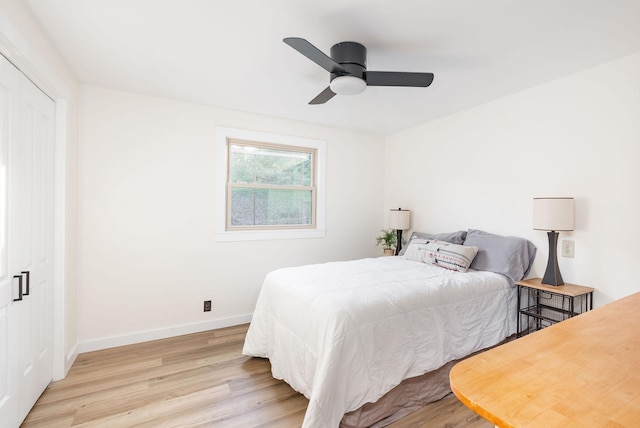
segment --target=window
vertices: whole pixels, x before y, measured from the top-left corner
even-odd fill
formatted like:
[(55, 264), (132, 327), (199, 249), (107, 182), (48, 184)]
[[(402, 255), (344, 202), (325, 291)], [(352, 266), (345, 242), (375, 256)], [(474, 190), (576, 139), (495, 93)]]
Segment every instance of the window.
[(256, 142), (229, 139), (227, 149), (228, 157), (226, 230), (251, 228), (256, 229), (279, 228), (308, 228), (315, 225), (314, 209), (315, 203), (315, 165), (316, 150), (311, 148), (280, 146)]
[(218, 131), (217, 155), (222, 159), (218, 173), (218, 200), (225, 209), (217, 211), (220, 217), (217, 222), (216, 240), (243, 240), (318, 237), (324, 236), (324, 142), (315, 140), (220, 127)]

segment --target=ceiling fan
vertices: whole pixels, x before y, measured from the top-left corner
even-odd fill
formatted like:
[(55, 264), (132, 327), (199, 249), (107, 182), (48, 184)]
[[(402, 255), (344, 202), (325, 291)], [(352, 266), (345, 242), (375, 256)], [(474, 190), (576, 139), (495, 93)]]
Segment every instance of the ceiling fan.
[(367, 86), (391, 86), (414, 87), (428, 87), (434, 79), (434, 73), (377, 71), (366, 71), (366, 49), (362, 44), (355, 42), (343, 42), (335, 44), (330, 51), (330, 57), (325, 54), (305, 39), (296, 37), (282, 39), (287, 44), (326, 70), (330, 73), (330, 85), (312, 100), (308, 104), (324, 104), (337, 94), (346, 95), (351, 95), (363, 92)]

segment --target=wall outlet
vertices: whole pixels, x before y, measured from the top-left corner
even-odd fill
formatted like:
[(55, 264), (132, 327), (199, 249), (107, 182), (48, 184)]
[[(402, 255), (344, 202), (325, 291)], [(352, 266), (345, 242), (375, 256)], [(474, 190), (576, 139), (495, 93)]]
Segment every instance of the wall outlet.
[(563, 257), (574, 258), (574, 241), (570, 240), (562, 240), (561, 251), (562, 258)]
[(211, 300), (205, 300), (204, 303), (204, 312), (208, 312), (211, 311), (212, 307), (212, 305)]

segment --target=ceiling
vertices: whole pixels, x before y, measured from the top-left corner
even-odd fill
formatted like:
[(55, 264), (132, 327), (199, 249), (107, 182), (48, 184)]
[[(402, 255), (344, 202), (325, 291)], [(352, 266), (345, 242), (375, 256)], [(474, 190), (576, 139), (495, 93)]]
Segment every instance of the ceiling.
[[(384, 135), (436, 119), (572, 73), (640, 51), (640, 0), (321, 0), (24, 0), (81, 82), (126, 91)], [(307, 103), (329, 84), (328, 73), (281, 41), (286, 37), (304, 37), (328, 55), (331, 45), (343, 41), (358, 41), (368, 48), (368, 70), (433, 72), (436, 78), (429, 88), (368, 87), (361, 95), (337, 96), (322, 106)]]

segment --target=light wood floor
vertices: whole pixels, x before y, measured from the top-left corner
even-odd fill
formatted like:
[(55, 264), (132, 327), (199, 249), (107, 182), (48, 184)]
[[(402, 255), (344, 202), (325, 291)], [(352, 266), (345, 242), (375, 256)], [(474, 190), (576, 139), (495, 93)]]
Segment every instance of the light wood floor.
[[(24, 422), (23, 427), (161, 427), (300, 427), (308, 401), (285, 383), (271, 378), (269, 360), (243, 356), (241, 352), (247, 326), (245, 325), (82, 354), (78, 358), (65, 379), (51, 384), (42, 395)], [(433, 403), (393, 424), (391, 428), (426, 427), (449, 427), (490, 428), (494, 426), (476, 415), (451, 394), (440, 401)]]

